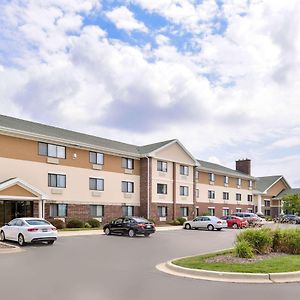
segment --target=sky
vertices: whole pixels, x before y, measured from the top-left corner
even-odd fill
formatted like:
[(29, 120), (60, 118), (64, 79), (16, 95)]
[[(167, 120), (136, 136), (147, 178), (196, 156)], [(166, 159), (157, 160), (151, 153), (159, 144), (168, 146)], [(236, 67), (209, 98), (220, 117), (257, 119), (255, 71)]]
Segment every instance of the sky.
[(253, 176), (284, 175), (292, 187), (300, 187), (300, 1), (295, 0), (117, 0), (0, 0), (0, 114), (22, 118), (138, 145), (142, 145), (177, 138), (197, 158), (235, 168), (235, 160), (245, 158), (252, 159), (252, 172)]

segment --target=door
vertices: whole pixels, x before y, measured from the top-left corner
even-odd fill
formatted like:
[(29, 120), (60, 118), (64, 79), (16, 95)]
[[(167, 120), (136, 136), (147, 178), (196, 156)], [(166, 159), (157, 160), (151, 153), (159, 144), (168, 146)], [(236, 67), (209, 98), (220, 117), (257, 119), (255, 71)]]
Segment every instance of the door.
[(193, 224), (191, 224), (193, 228), (200, 228), (201, 226), (201, 219), (202, 218), (199, 217), (195, 218), (191, 223)]
[(210, 218), (208, 217), (201, 217), (200, 224), (201, 228), (207, 228), (207, 227), (210, 223)]
[(111, 225), (111, 232), (120, 233), (122, 233), (123, 219), (124, 218), (119, 218), (115, 220)]
[(14, 233), (16, 229), (15, 226), (16, 228), (17, 219), (15, 219), (11, 221), (5, 226), (5, 230), (4, 231), (6, 239), (10, 240), (13, 239)]
[(123, 223), (122, 229), (122, 233), (128, 233), (128, 232), (131, 227), (132, 220), (129, 218), (124, 218)]

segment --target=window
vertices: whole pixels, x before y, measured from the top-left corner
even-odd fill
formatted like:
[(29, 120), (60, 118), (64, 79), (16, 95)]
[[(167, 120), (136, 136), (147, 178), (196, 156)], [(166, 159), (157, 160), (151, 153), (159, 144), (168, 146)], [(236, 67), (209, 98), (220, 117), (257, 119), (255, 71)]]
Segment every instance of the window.
[(134, 160), (129, 158), (122, 158), (122, 167), (126, 169), (134, 169)]
[(265, 207), (270, 207), (270, 201), (268, 200), (264, 200)]
[(236, 208), (236, 213), (241, 213), (241, 208)]
[(249, 188), (252, 188), (253, 186), (253, 181), (251, 180), (249, 180), (248, 185), (249, 183)]
[(184, 165), (180, 165), (180, 173), (181, 175), (185, 175), (188, 176), (189, 174), (189, 167)]
[(236, 201), (241, 201), (241, 194), (240, 193), (236, 193)]
[(253, 196), (252, 195), (248, 195), (247, 198), (248, 202), (252, 202), (253, 198)]
[(199, 179), (199, 173), (201, 172), (197, 171), (195, 173), (195, 178), (198, 179)]
[(208, 210), (208, 214), (211, 216), (215, 216), (215, 208), (211, 207), (209, 207)]
[(50, 204), (50, 217), (66, 217), (67, 215), (67, 204)]
[(122, 208), (122, 212), (123, 216), (127, 216), (130, 217), (134, 215), (134, 206), (123, 206)]
[(229, 192), (223, 192), (223, 200), (229, 200)]
[(197, 206), (196, 211), (196, 216), (199, 216), (199, 208)]
[(189, 188), (186, 186), (180, 186), (180, 195), (183, 196), (188, 196), (189, 194)]
[(228, 184), (229, 182), (229, 177), (228, 176), (224, 176), (224, 184)]
[(157, 208), (157, 212), (159, 217), (166, 217), (167, 215), (167, 207), (163, 206), (158, 206)]
[(162, 161), (158, 161), (157, 164), (157, 171), (163, 172), (167, 172), (167, 162)]
[(215, 180), (215, 174), (213, 173), (209, 173), (208, 176), (210, 182), (214, 182)]
[(265, 216), (270, 216), (271, 214), (269, 209), (267, 210), (265, 210)]
[(198, 189), (196, 189), (196, 198), (199, 198), (200, 196), (200, 190)]
[(65, 159), (66, 157), (66, 147), (53, 144), (49, 144), (40, 142), (38, 144), (38, 151), (39, 155), (48, 156), (50, 157), (61, 158)]
[(249, 213), (253, 213), (253, 209), (252, 208), (248, 208), (247, 210)]
[(223, 208), (222, 212), (223, 214), (223, 216), (228, 216), (229, 214), (229, 208)]
[(90, 215), (93, 217), (103, 217), (104, 215), (104, 206), (102, 205), (90, 205)]
[(89, 189), (91, 190), (104, 191), (104, 179), (94, 178), (89, 178)]
[(237, 178), (236, 182), (237, 186), (241, 186), (241, 178)]
[(167, 194), (167, 184), (157, 184), (157, 194)]
[(134, 193), (134, 182), (132, 182), (122, 181), (122, 192), (130, 193)]
[(183, 217), (188, 217), (188, 207), (180, 207), (180, 216)]
[(103, 165), (104, 163), (104, 154), (102, 153), (94, 152), (90, 152), (90, 163), (94, 164)]
[(215, 191), (209, 190), (208, 193), (208, 198), (211, 199), (215, 199)]
[(66, 175), (54, 174), (49, 173), (48, 176), (48, 186), (51, 187), (66, 188)]

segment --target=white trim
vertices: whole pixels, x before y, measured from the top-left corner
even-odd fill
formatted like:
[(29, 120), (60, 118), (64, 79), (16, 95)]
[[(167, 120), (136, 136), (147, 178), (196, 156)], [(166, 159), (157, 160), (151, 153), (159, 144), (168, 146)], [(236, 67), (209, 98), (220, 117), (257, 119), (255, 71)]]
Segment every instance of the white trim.
[(265, 190), (264, 191), (263, 193), (267, 193), (268, 190), (272, 187), (278, 182), (282, 179), (283, 179), (284, 183), (287, 187), (287, 188), (291, 188), (283, 176), (282, 176), (274, 182)]

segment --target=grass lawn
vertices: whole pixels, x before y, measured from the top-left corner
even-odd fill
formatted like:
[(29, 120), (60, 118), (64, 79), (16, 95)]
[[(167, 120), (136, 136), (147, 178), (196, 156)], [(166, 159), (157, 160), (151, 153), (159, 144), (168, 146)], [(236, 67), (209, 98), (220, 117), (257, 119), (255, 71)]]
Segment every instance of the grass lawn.
[(57, 230), (60, 232), (69, 231), (85, 231), (98, 230), (102, 230), (103, 228), (101, 227), (99, 228), (66, 228)]
[(268, 273), (287, 272), (300, 271), (300, 255), (295, 255), (279, 256), (260, 261), (255, 262), (251, 263), (235, 264), (231, 263), (209, 263), (205, 262), (205, 259), (214, 256), (222, 254), (229, 253), (229, 251), (225, 252), (222, 252), (211, 254), (186, 258), (173, 261), (174, 264), (183, 267), (195, 269), (202, 269), (216, 271), (230, 272), (253, 273)]

